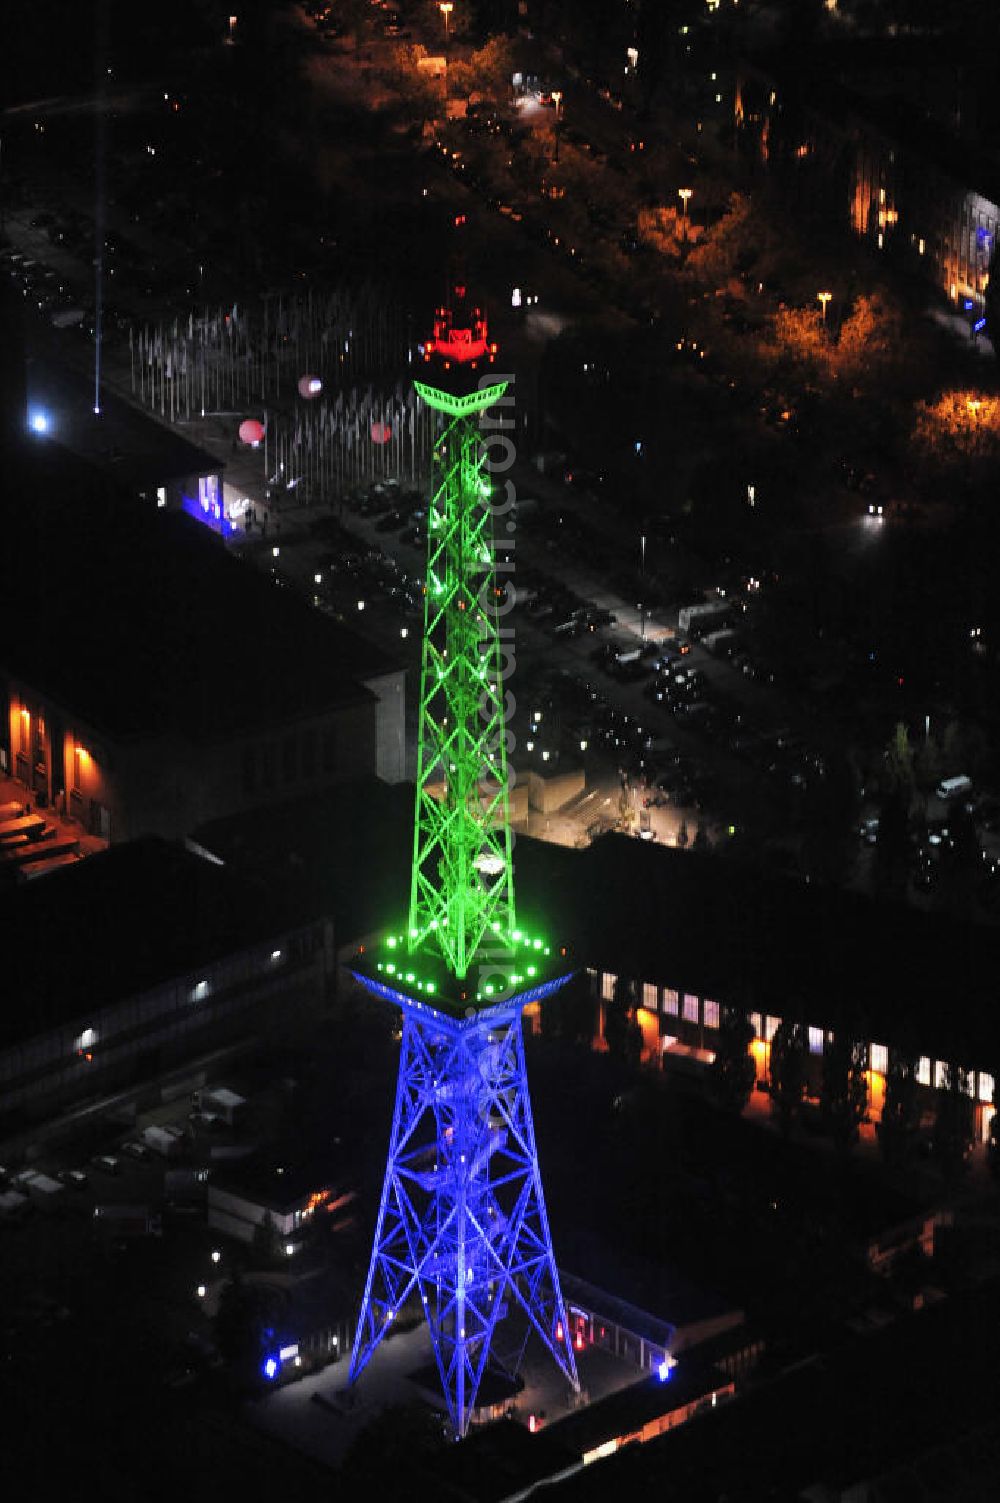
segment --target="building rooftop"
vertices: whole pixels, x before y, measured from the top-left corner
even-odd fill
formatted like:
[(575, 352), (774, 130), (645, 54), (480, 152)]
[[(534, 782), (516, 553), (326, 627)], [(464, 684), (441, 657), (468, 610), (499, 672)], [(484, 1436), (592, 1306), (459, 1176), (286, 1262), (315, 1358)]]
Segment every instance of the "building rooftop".
[(917, 1458), (939, 1450), (951, 1468), (938, 1491), (927, 1490), (929, 1498), (987, 1497), (992, 1487), (998, 1383), (990, 1333), (1000, 1312), (1000, 1291), (995, 1283), (899, 1319), (879, 1331), (793, 1365), (771, 1383), (760, 1385), (647, 1445), (625, 1447), (617, 1456), (586, 1469), (551, 1491), (552, 1500), (656, 1496), (666, 1503), (690, 1503), (691, 1499), (841, 1497), (856, 1485), (895, 1475), (896, 1487), (876, 1496), (894, 1499), (923, 1496), (899, 1488), (899, 1474)]
[(158, 514), (98, 483), (79, 463), (41, 443), (24, 463), (16, 485), (23, 500), (6, 508), (0, 578), (6, 625), (0, 658), (6, 670), (107, 736), (121, 738), (172, 736), (203, 742), (287, 725), (373, 698), (359, 680), (396, 667), (382, 654), (227, 552), (220, 541), (187, 516)]
[(548, 908), (558, 936), (580, 962), (649, 981), (817, 1023), (847, 1014), (864, 1023), (867, 1037), (900, 1039), (911, 1029), (924, 1051), (978, 1060), (995, 1058), (1000, 1042), (996, 978), (1000, 930), (790, 878), (717, 854), (699, 855), (608, 834), (584, 852), (519, 839), (517, 876), (519, 920)]
[(602, 1444), (639, 1429), (654, 1420), (683, 1409), (725, 1385), (728, 1381), (717, 1369), (699, 1360), (696, 1354), (682, 1358), (667, 1380), (661, 1382), (658, 1376), (650, 1375), (583, 1408), (553, 1426), (553, 1436), (568, 1450), (581, 1457)]
[[(904, 1040), (911, 1032), (923, 1051), (974, 1063), (996, 1057), (1000, 1047), (996, 968), (1000, 929), (786, 877), (722, 855), (682, 851), (609, 834), (581, 852), (519, 836), (515, 849), (518, 922), (569, 948), (574, 962), (677, 988), (814, 1023), (852, 1013), (874, 1040)], [(342, 945), (404, 919), (409, 890), (413, 787), (372, 782), (333, 791), (325, 798), (281, 805), (281, 817), (236, 816), (203, 828), (197, 836), (208, 848), (264, 879), (278, 873), (290, 905), (333, 915)]]
[(289, 1155), (258, 1154), (227, 1164), (213, 1175), (209, 1190), (218, 1189), (247, 1199), (283, 1215), (299, 1208), (315, 1194), (332, 1189), (336, 1195), (346, 1193), (341, 1183), (346, 1169), (346, 1159), (332, 1145), (330, 1152), (317, 1159), (298, 1160)]
[(101, 415), (93, 414), (93, 380), (63, 364), (37, 355), (28, 362), (27, 383), (29, 404), (45, 411), (51, 422), (52, 441), (107, 475), (119, 486), (132, 491), (151, 491), (172, 481), (222, 473), (225, 464), (174, 429), (122, 399), (105, 387), (101, 393)]
[(89, 1010), (113, 1004), (178, 977), (193, 976), (199, 968), (233, 952), (260, 945), (281, 932), (267, 893), (234, 873), (156, 836), (107, 850), (0, 896), (0, 931), (8, 936), (4, 959), (4, 1045), (10, 1045), (81, 1018)]
[(272, 818), (262, 818), (259, 812), (222, 818), (198, 829), (196, 840), (236, 868), (280, 893), (288, 908), (290, 922), (297, 914), (333, 916), (338, 945), (352, 942), (380, 927), (386, 928), (405, 917), (409, 893), (414, 788), (408, 784), (389, 785), (373, 778), (346, 785), (342, 793), (297, 799), (274, 806)]

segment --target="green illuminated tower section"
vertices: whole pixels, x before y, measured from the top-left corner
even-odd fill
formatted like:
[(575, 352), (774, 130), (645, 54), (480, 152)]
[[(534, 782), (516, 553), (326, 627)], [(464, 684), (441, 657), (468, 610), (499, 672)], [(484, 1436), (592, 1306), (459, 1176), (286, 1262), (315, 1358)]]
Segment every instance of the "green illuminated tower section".
[(461, 396), (418, 380), (414, 386), (423, 400), (446, 417), (446, 426), (435, 448), (433, 492), (428, 511), (428, 557), (420, 695), (416, 809), (408, 936), (414, 949), (438, 949), (452, 974), (462, 980), (486, 938), (498, 935), (507, 942), (515, 927), (507, 769), (489, 481), (478, 416), (504, 394), (506, 382), (488, 383)]

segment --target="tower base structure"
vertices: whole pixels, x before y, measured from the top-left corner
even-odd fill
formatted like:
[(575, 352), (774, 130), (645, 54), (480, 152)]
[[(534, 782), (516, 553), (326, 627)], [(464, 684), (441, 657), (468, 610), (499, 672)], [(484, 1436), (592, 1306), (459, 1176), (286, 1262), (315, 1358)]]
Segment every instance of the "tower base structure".
[(367, 1280), (351, 1359), (350, 1382), (357, 1379), (408, 1300), (420, 1298), (454, 1432), (465, 1436), (487, 1365), (515, 1377), (534, 1329), (575, 1391), (580, 1388), (550, 1236), (536, 1149), (524, 1055), (522, 1013), (525, 1005), (559, 988), (569, 977), (547, 978), (520, 994), (462, 1016), (412, 997), (385, 979), (353, 972), (369, 990), (404, 1008), (401, 1055), (388, 1159)]

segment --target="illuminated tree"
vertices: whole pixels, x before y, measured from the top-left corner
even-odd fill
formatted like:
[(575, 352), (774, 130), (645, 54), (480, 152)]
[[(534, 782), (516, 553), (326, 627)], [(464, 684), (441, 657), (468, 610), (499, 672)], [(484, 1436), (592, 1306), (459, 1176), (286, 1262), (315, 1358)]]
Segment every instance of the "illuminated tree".
[(946, 1068), (944, 1085), (937, 1090), (936, 1113), (933, 1134), (934, 1150), (947, 1183), (953, 1186), (965, 1172), (969, 1150), (973, 1142), (974, 1126), (973, 1102), (969, 1090), (969, 1076), (967, 1071), (954, 1064), (948, 1064)]
[(893, 1168), (903, 1167), (909, 1159), (915, 1146), (919, 1121), (917, 1066), (917, 1057), (902, 1049), (890, 1045), (882, 1113), (876, 1131), (883, 1157), (887, 1166)]
[(887, 363), (898, 361), (905, 347), (901, 312), (881, 291), (858, 297), (850, 314), (841, 326), (839, 336), (833, 348), (832, 365), (835, 372), (845, 380), (860, 384), (879, 380)]
[(781, 1021), (771, 1041), (770, 1066), (770, 1078), (772, 1107), (783, 1133), (787, 1135), (800, 1110), (806, 1087), (806, 1063), (807, 1055), (805, 1033), (801, 1024), (789, 1021)]
[(904, 723), (898, 721), (892, 739), (888, 745), (884, 754), (884, 779), (887, 789), (902, 794), (908, 799), (912, 796), (914, 785), (914, 759), (909, 737), (908, 729)]
[(730, 198), (726, 210), (716, 222), (707, 228), (701, 241), (693, 247), (686, 261), (686, 270), (699, 281), (715, 289), (726, 286), (734, 276), (751, 268), (761, 270), (763, 277), (768, 274), (763, 268), (770, 262), (779, 244), (778, 233), (765, 215), (757, 212), (748, 196), (735, 192)]
[(443, 80), (419, 66), (421, 58), (426, 55), (426, 50), (420, 46), (395, 48), (391, 80), (392, 86), (405, 112), (415, 124), (422, 128), (427, 121), (436, 119), (442, 115), (445, 101)]
[(708, 1071), (709, 1092), (719, 1105), (729, 1112), (740, 1113), (752, 1094), (755, 1078), (755, 1065), (750, 1049), (753, 1039), (753, 1031), (745, 1010), (734, 1007), (724, 1006), (721, 1011), (715, 1057)]
[(699, 225), (693, 225), (673, 205), (641, 208), (637, 216), (637, 233), (640, 240), (662, 255), (680, 259), (686, 249), (703, 238), (703, 228)]
[(935, 402), (916, 402), (912, 438), (917, 450), (926, 458), (946, 464), (977, 459), (996, 461), (1000, 456), (1000, 397), (969, 389), (945, 391)]
[(861, 1029), (838, 1028), (823, 1050), (822, 1105), (824, 1118), (836, 1146), (844, 1152), (857, 1140), (859, 1126), (867, 1110), (867, 1045), (860, 1036)]
[(449, 64), (450, 87), (456, 95), (467, 97), (476, 91), (498, 101), (505, 101), (510, 94), (515, 63), (515, 53), (513, 43), (507, 36), (493, 36), (481, 47), (470, 53), (467, 58), (457, 59)]
[(642, 1039), (641, 1028), (636, 1017), (635, 984), (620, 975), (616, 980), (612, 1000), (606, 1004), (605, 1023), (605, 1038), (610, 1056), (618, 1062), (631, 1068), (637, 1067), (641, 1059)]
[(777, 353), (804, 363), (809, 363), (818, 370), (826, 368), (829, 364), (830, 353), (819, 311), (811, 309), (782, 308), (775, 314), (771, 334)]

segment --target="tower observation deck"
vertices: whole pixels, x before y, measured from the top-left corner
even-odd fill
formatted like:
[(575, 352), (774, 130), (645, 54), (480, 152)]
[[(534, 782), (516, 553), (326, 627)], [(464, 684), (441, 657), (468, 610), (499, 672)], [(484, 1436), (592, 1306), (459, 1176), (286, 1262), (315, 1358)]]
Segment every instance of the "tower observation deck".
[(415, 390), (440, 417), (429, 506), (413, 855), (408, 919), (356, 960), (352, 972), (371, 992), (403, 1008), (401, 1055), (387, 1166), (349, 1375), (355, 1382), (407, 1301), (421, 1300), (450, 1417), (457, 1436), (466, 1432), (486, 1369), (515, 1378), (532, 1331), (540, 1337), (574, 1389), (579, 1387), (550, 1236), (538, 1164), (524, 1058), (522, 1011), (562, 986), (571, 972), (563, 951), (517, 925), (504, 716), (500, 613), (507, 591), (497, 590), (491, 485), (481, 427), (484, 413), (502, 403), (509, 383), (492, 372), (496, 354), (484, 315), (459, 284), (436, 314)]

